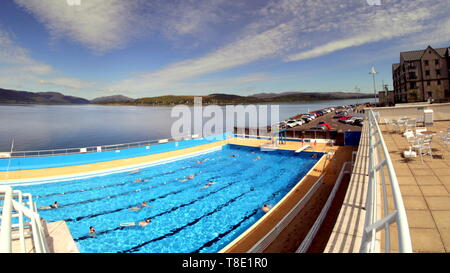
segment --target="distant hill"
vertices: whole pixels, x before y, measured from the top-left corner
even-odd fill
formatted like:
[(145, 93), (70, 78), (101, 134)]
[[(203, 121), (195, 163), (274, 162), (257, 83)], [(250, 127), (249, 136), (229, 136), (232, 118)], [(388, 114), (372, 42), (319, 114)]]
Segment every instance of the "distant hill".
[(373, 98), (373, 94), (362, 93), (340, 92), (285, 92), (283, 93), (264, 93), (256, 94), (249, 96), (251, 97), (268, 100), (301, 100), (321, 100), (328, 99), (332, 100), (337, 99), (345, 99), (368, 98)]
[[(307, 92), (287, 92), (283, 93), (264, 93), (247, 96), (243, 96), (227, 94), (211, 94), (206, 96), (202, 96), (202, 100), (203, 104), (218, 104), (222, 105), (231, 104), (252, 104), (276, 102), (280, 103), (285, 102), (300, 102), (326, 100), (349, 99), (356, 99), (373, 98), (373, 94), (338, 92), (317, 93)], [(159, 96), (157, 97), (151, 97), (141, 98), (121, 103), (119, 104), (134, 105), (172, 105), (183, 104), (190, 105), (194, 104), (194, 96)], [(105, 104), (109, 104), (107, 101)]]
[(91, 103), (87, 100), (79, 97), (67, 96), (57, 92), (38, 92), (36, 93), (24, 91), (9, 90), (0, 88), (0, 104), (87, 104)]
[[(0, 104), (87, 104), (91, 103), (95, 104), (114, 105), (176, 105), (180, 104), (193, 105), (195, 96), (172, 96), (172, 95), (153, 97), (149, 97), (134, 99), (121, 95), (107, 96), (94, 99), (90, 101), (82, 98), (68, 96), (55, 92), (41, 92), (35, 93), (31, 92), (0, 89)], [(327, 100), (366, 98), (373, 98), (373, 94), (361, 93), (337, 92), (286, 92), (282, 93), (262, 93), (249, 96), (243, 96), (228, 94), (221, 94), (219, 93), (202, 96), (202, 101), (204, 105), (213, 104), (221, 105), (234, 104), (232, 105), (243, 104), (274, 103), (281, 103), (314, 101)]]
[(96, 98), (90, 101), (92, 103), (99, 103), (97, 104), (106, 103), (110, 103), (125, 102), (134, 101), (134, 99), (121, 95), (115, 95), (113, 96), (108, 96)]

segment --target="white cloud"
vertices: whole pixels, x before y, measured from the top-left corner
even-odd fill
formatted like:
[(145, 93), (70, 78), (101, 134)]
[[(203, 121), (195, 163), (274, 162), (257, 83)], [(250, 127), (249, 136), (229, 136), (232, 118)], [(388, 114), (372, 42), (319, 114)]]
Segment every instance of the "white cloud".
[[(141, 96), (186, 90), (193, 92), (210, 88), (217, 83), (217, 89), (223, 89), (229, 86), (245, 85), (246, 82), (233, 77), (234, 85), (212, 79), (202, 81), (202, 76), (242, 66), (262, 60), (286, 61), (290, 62), (319, 57), (348, 48), (389, 40), (391, 47), (396, 41), (413, 46), (419, 40), (428, 41), (432, 44), (448, 41), (450, 31), (448, 9), (449, 0), (382, 0), (382, 6), (369, 6), (365, 0), (269, 0), (261, 1), (189, 0), (170, 2), (159, 0), (152, 1), (138, 0), (125, 1), (117, 0), (86, 0), (79, 6), (70, 6), (59, 0), (14, 0), (32, 14), (50, 30), (53, 38), (66, 38), (77, 42), (99, 53), (123, 47), (133, 38), (158, 33), (169, 39), (185, 42), (184, 38), (188, 36), (197, 37), (194, 42), (201, 43), (214, 29), (216, 37), (222, 35), (216, 30), (227, 31), (223, 35), (228, 42), (196, 58), (191, 58), (168, 64), (157, 70), (136, 72), (130, 77), (101, 89), (115, 92), (127, 92)], [(41, 81), (43, 83), (79, 88), (90, 84), (60, 76)], [(50, 73), (52, 68), (36, 61), (36, 66), (26, 66), (36, 74)], [(17, 61), (21, 60), (25, 63), (31, 63), (27, 53), (16, 48), (17, 52), (12, 53)], [(194, 43), (183, 45), (183, 47), (190, 47)], [(220, 38), (216, 45), (223, 42)], [(234, 22), (224, 28), (228, 22)]]
[(82, 1), (82, 5), (68, 5), (66, 1), (58, 0), (15, 0), (16, 3), (35, 16), (39, 21), (45, 25), (55, 39), (63, 37), (76, 41), (97, 52), (102, 53), (109, 50), (123, 47), (130, 38), (135, 34), (133, 30), (135, 9), (138, 7), (139, 1), (133, 0), (129, 1), (113, 0), (94, 0)]
[(61, 77), (61, 73), (50, 65), (39, 61), (32, 58), (27, 50), (16, 43), (13, 39), (12, 35), (4, 30), (0, 29), (0, 87), (7, 88), (33, 88), (37, 84), (68, 89), (80, 89), (92, 85), (92, 84), (75, 78), (65, 77)]
[[(353, 15), (343, 14), (344, 20), (339, 20), (335, 27), (330, 27), (340, 35), (330, 35), (331, 39), (325, 39), (325, 43), (300, 52), (286, 56), (284, 61), (298, 61), (323, 56), (344, 49), (375, 42), (384, 41), (396, 38), (410, 38), (418, 40), (422, 39), (431, 43), (430, 39), (430, 35), (436, 32), (436, 28), (441, 28), (441, 23), (439, 19), (448, 4), (443, 1), (431, 4), (425, 1), (389, 1), (387, 0), (383, 2), (383, 8), (376, 9), (372, 6), (361, 8), (357, 14), (352, 11)], [(440, 41), (448, 40), (445, 35), (440, 37)]]
[(293, 46), (294, 40), (291, 38), (294, 31), (294, 27), (284, 24), (282, 24), (274, 28), (266, 31), (257, 35), (251, 36), (228, 45), (214, 52), (200, 58), (187, 60), (175, 63), (155, 72), (144, 73), (138, 77), (128, 79), (108, 89), (115, 90), (125, 90), (137, 92), (145, 92), (169, 90), (175, 86), (178, 86), (178, 82), (190, 79), (207, 74), (224, 70), (259, 60), (283, 54), (289, 48)]
[(70, 89), (80, 90), (94, 85), (94, 83), (90, 83), (79, 79), (67, 77), (55, 77), (57, 78), (42, 79), (38, 82), (42, 85), (61, 87), (62, 87)]

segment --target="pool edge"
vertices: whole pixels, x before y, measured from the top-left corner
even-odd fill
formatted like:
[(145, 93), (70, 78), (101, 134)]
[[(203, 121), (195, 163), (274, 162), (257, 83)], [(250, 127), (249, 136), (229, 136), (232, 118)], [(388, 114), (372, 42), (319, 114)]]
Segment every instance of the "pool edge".
[[(321, 158), (314, 165), (302, 178), (301, 180), (297, 182), (287, 194), (268, 212), (255, 223), (246, 230), (231, 242), (221, 249), (218, 253), (244, 253), (242, 252), (230, 252), (230, 250), (244, 240), (248, 240), (250, 238), (246, 238), (252, 232), (264, 224), (268, 225), (269, 232), (279, 221), (282, 217), (274, 224), (265, 223), (273, 214), (278, 213), (281, 215), (284, 215), (286, 211), (282, 211), (278, 212), (278, 209), (283, 206), (287, 199), (295, 193), (303, 184), (303, 183), (311, 174), (317, 167), (321, 163), (326, 163), (326, 154), (323, 154)], [(254, 236), (257, 238), (254, 242), (258, 242), (264, 235), (260, 236)]]

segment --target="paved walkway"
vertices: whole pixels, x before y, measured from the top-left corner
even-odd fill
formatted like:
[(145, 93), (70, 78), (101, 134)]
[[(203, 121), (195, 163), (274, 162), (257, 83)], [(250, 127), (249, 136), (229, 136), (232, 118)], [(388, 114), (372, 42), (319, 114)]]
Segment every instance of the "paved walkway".
[(447, 150), (439, 136), (450, 127), (450, 121), (443, 122), (435, 122), (433, 126), (426, 128), (437, 133), (433, 140), (432, 145), (434, 157), (424, 156), (424, 163), (421, 163), (420, 157), (410, 160), (405, 160), (402, 155), (402, 152), (409, 149), (409, 145), (405, 138), (399, 132), (394, 132), (389, 128), (382, 125), (383, 135), (391, 157), (398, 180), (406, 210), (411, 233), (413, 252), (450, 252), (450, 149)]

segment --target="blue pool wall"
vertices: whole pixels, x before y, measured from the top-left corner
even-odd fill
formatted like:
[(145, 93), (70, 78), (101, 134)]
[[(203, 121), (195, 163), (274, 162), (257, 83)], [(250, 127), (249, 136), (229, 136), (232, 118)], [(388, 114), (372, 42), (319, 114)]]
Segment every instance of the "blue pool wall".
[(90, 164), (108, 161), (124, 159), (162, 153), (189, 148), (197, 146), (221, 141), (234, 136), (234, 134), (230, 132), (196, 139), (184, 140), (176, 142), (172, 142), (150, 145), (148, 150), (147, 146), (118, 150), (76, 154), (51, 156), (31, 157), (4, 159), (0, 159), (0, 171), (8, 171), (27, 170), (49, 168), (72, 166), (79, 165)]

